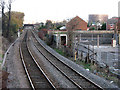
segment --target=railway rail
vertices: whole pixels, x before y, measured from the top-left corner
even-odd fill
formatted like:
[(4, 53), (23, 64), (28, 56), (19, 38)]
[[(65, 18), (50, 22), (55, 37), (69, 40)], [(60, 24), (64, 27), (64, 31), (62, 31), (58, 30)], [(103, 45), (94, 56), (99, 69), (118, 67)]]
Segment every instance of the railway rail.
[(48, 78), (46, 74), (44, 72), (36, 62), (35, 57), (34, 59), (34, 55), (33, 57), (32, 55), (27, 44), (28, 40), (27, 35), (28, 37), (27, 31), (21, 43), (20, 47), (19, 51), (20, 49), (20, 54), (23, 65), (25, 69), (25, 71), (27, 75), (29, 81), (32, 88), (32, 89), (36, 90), (37, 89), (41, 89), (39, 88), (44, 89), (55, 89), (55, 87)]
[(32, 33), (34, 44), (34, 45), (41, 54), (55, 67), (63, 74), (73, 83), (80, 89), (84, 89), (82, 90), (89, 89), (93, 89), (102, 90), (103, 88), (92, 81), (86, 77), (79, 73), (75, 70), (66, 64), (62, 61), (57, 58), (56, 56), (51, 53), (46, 49), (45, 48), (42, 44), (38, 42), (38, 40), (35, 35), (33, 31)]

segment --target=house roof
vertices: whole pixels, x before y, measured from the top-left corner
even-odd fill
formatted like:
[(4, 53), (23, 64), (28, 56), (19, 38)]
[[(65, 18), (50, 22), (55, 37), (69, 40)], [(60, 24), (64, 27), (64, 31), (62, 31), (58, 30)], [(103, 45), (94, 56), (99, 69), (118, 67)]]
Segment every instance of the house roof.
[(113, 24), (117, 23), (118, 19), (117, 17), (112, 17), (114, 18), (108, 19), (107, 23), (109, 24)]
[(86, 22), (78, 16), (75, 17), (68, 22), (66, 26), (67, 28), (70, 27), (73, 29), (80, 30), (78, 29), (87, 30), (87, 22)]
[(59, 29), (61, 30), (65, 30), (66, 28), (66, 26), (63, 26)]

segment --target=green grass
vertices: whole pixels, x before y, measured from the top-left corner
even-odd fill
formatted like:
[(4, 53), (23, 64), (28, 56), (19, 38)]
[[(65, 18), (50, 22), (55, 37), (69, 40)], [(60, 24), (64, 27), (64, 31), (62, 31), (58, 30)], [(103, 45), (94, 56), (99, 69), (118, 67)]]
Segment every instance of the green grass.
[(2, 53), (1, 55), (0, 53), (0, 57), (3, 57)]
[[(85, 63), (84, 61), (77, 60), (75, 61), (77, 65), (78, 64), (82, 66), (83, 68), (88, 69), (89, 69), (90, 71), (97, 70), (97, 67), (89, 63)], [(115, 82), (113, 83), (117, 83), (118, 82), (118, 78), (113, 76), (110, 76), (106, 73), (105, 72), (97, 71), (97, 73), (100, 72), (98, 75), (99, 76), (111, 81), (111, 80)], [(58, 53), (62, 55), (63, 56), (65, 56), (65, 53), (61, 50), (55, 48), (54, 50)], [(70, 60), (73, 60), (74, 62), (74, 60), (70, 58)]]
[(91, 69), (91, 64), (88, 64), (84, 62), (77, 60), (76, 63), (81, 65), (86, 69), (92, 70)]
[(1, 55), (0, 53), (0, 64), (2, 60), (1, 60), (3, 57), (2, 53)]
[(4, 54), (0, 54), (0, 57), (3, 58), (4, 56)]
[(4, 60), (0, 60), (0, 63), (4, 62), (2, 61)]
[(61, 55), (64, 56), (64, 52), (61, 52), (63, 51), (55, 48), (54, 50)]

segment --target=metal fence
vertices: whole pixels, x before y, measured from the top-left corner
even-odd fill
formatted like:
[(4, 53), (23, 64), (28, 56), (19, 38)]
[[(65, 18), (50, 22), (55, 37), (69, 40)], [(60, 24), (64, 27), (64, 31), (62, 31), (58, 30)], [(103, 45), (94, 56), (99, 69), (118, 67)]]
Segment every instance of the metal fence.
[[(74, 43), (73, 41), (74, 47), (74, 52), (77, 51), (78, 53), (78, 58), (83, 59), (84, 60), (87, 56), (91, 61), (95, 61), (95, 62), (100, 64), (102, 66), (106, 66), (106, 65), (110, 67), (118, 68), (118, 64), (119, 58), (118, 58), (120, 53), (118, 52), (118, 48), (113, 48), (112, 45), (112, 39), (113, 35), (112, 34), (106, 35), (107, 34), (99, 35), (99, 46), (100, 44), (99, 49), (97, 45), (98, 45), (98, 40), (97, 35), (91, 34), (92, 35), (76, 36), (74, 38)], [(112, 49), (110, 50), (107, 49)], [(102, 46), (104, 47), (101, 47)], [(82, 58), (81, 57), (82, 55)]]

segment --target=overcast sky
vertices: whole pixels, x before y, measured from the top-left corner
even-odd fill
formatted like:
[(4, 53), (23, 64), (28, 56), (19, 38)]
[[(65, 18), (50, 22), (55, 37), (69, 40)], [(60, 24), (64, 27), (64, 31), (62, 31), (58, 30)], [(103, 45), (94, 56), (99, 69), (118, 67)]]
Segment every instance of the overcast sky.
[(12, 9), (13, 11), (17, 11), (24, 12), (25, 14), (25, 19), (24, 17), (25, 23), (45, 22), (47, 19), (55, 21), (62, 21), (62, 20), (74, 17), (77, 15), (86, 21), (88, 20), (88, 15), (91, 14), (108, 14), (109, 18), (113, 17), (114, 16), (118, 16), (118, 1), (120, 1), (120, 0), (15, 0), (12, 4)]

